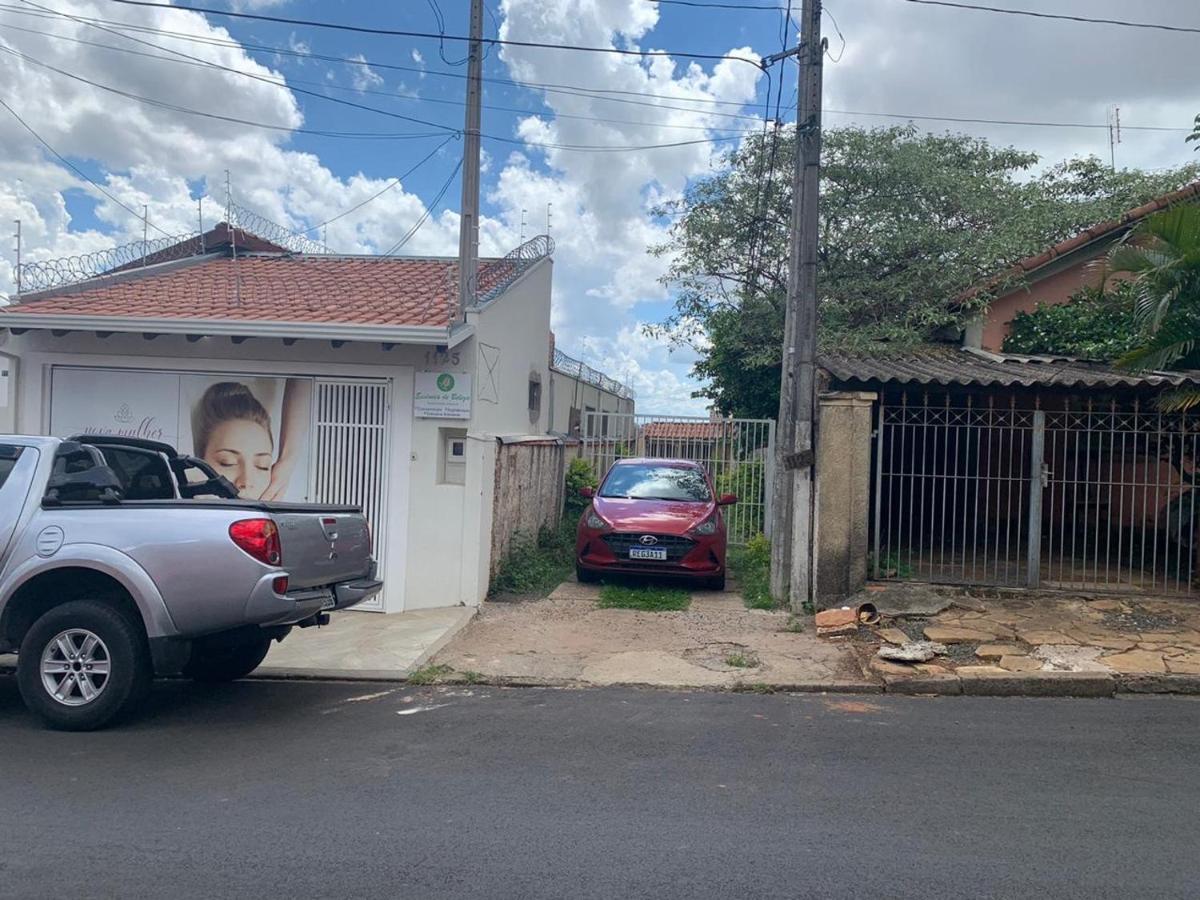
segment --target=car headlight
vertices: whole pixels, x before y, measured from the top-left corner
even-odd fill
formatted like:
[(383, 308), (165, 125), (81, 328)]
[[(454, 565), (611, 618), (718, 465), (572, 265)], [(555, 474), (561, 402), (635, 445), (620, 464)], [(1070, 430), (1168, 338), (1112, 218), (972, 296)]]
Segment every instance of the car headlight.
[(607, 523), (593, 511), (589, 510), (586, 519), (586, 524), (588, 528), (595, 529), (603, 529), (608, 527)]
[(717, 529), (717, 522), (715, 517), (711, 517), (698, 525), (693, 531), (695, 534), (705, 536), (714, 534)]

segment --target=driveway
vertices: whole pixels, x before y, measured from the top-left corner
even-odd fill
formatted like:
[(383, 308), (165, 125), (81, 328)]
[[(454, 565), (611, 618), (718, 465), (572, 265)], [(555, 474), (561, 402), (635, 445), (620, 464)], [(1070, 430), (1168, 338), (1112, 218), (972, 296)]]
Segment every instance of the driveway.
[(565, 582), (546, 599), (513, 603), (485, 603), (473, 621), (433, 659), (433, 664), (503, 682), (532, 682), (541, 684), (624, 685), (767, 689), (779, 687), (831, 690), (870, 687), (850, 647), (833, 645), (816, 637), (810, 617), (796, 619), (781, 611), (749, 610), (737, 592), (693, 592), (690, 608), (680, 612), (648, 612), (597, 607), (598, 586)]

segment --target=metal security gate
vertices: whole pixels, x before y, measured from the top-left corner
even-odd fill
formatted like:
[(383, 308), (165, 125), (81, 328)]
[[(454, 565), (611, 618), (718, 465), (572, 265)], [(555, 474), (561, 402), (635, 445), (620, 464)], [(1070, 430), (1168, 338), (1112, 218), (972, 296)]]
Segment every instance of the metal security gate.
[[(361, 505), (372, 529), (376, 558), (382, 571), (387, 544), (384, 528), (387, 503), (387, 476), (389, 465), (389, 386), (387, 382), (321, 379), (316, 382), (313, 409), (314, 459), (312, 496), (317, 503)], [(383, 595), (379, 594), (359, 605), (359, 609), (380, 610), (384, 608)]]
[(924, 397), (880, 403), (875, 431), (872, 576), (878, 579), (907, 579), (930, 582), (1193, 595), (1197, 558), (1196, 498), (1198, 418), (1143, 410), (1137, 402), (1096, 404), (1059, 398), (1021, 408), (1014, 399)]
[(615, 460), (634, 457), (685, 459), (700, 463), (709, 471), (718, 494), (729, 493), (737, 495), (739, 503), (723, 509), (730, 543), (739, 545), (764, 532), (769, 521), (770, 485), (773, 476), (775, 423), (768, 419), (713, 419), (705, 417), (670, 417), (595, 411), (586, 411), (581, 422), (582, 456), (601, 479)]

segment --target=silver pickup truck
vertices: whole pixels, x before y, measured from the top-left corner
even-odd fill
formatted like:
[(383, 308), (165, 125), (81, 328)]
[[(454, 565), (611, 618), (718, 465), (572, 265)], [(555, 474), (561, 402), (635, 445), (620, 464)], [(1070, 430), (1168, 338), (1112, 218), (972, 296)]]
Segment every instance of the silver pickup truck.
[(347, 608), (379, 592), (383, 584), (376, 579), (369, 526), (358, 508), (238, 500), (236, 488), (199, 459), (179, 455), (168, 445), (128, 438), (81, 436), (66, 441), (48, 437), (0, 436), (0, 652), (17, 651), (17, 682), (26, 705), (50, 727), (73, 730), (97, 729), (139, 702), (155, 674), (181, 674), (210, 682), (244, 677), (262, 662), (273, 640), (282, 640), (293, 628), (327, 623), (329, 611)]

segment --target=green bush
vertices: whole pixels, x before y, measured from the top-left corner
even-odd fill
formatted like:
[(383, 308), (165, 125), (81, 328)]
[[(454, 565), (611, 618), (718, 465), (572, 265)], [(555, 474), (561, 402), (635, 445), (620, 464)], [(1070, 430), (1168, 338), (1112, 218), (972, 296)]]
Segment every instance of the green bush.
[(1143, 336), (1135, 321), (1132, 287), (1128, 281), (1110, 284), (1108, 292), (1095, 288), (1085, 288), (1073, 295), (1067, 303), (1056, 305), (1039, 305), (1033, 312), (1018, 312), (1012, 320), (1010, 333), (1003, 343), (1003, 351), (1015, 353), (1061, 355), (1099, 361), (1114, 360), (1141, 344)]
[(586, 487), (595, 488), (598, 484), (598, 480), (590, 462), (581, 458), (575, 458), (570, 461), (565, 478), (565, 493), (564, 514), (566, 518), (571, 519), (580, 515), (590, 502), (579, 494), (580, 489)]
[(736, 580), (746, 606), (752, 609), (773, 609), (778, 606), (770, 591), (770, 541), (760, 533), (751, 538), (744, 547), (730, 547), (727, 554), (727, 563), (730, 571)]
[(542, 529), (536, 540), (524, 535), (516, 536), (507, 555), (501, 563), (490, 585), (489, 596), (502, 593), (523, 594), (546, 594), (570, 575), (574, 562), (575, 523), (564, 519), (557, 527)]

